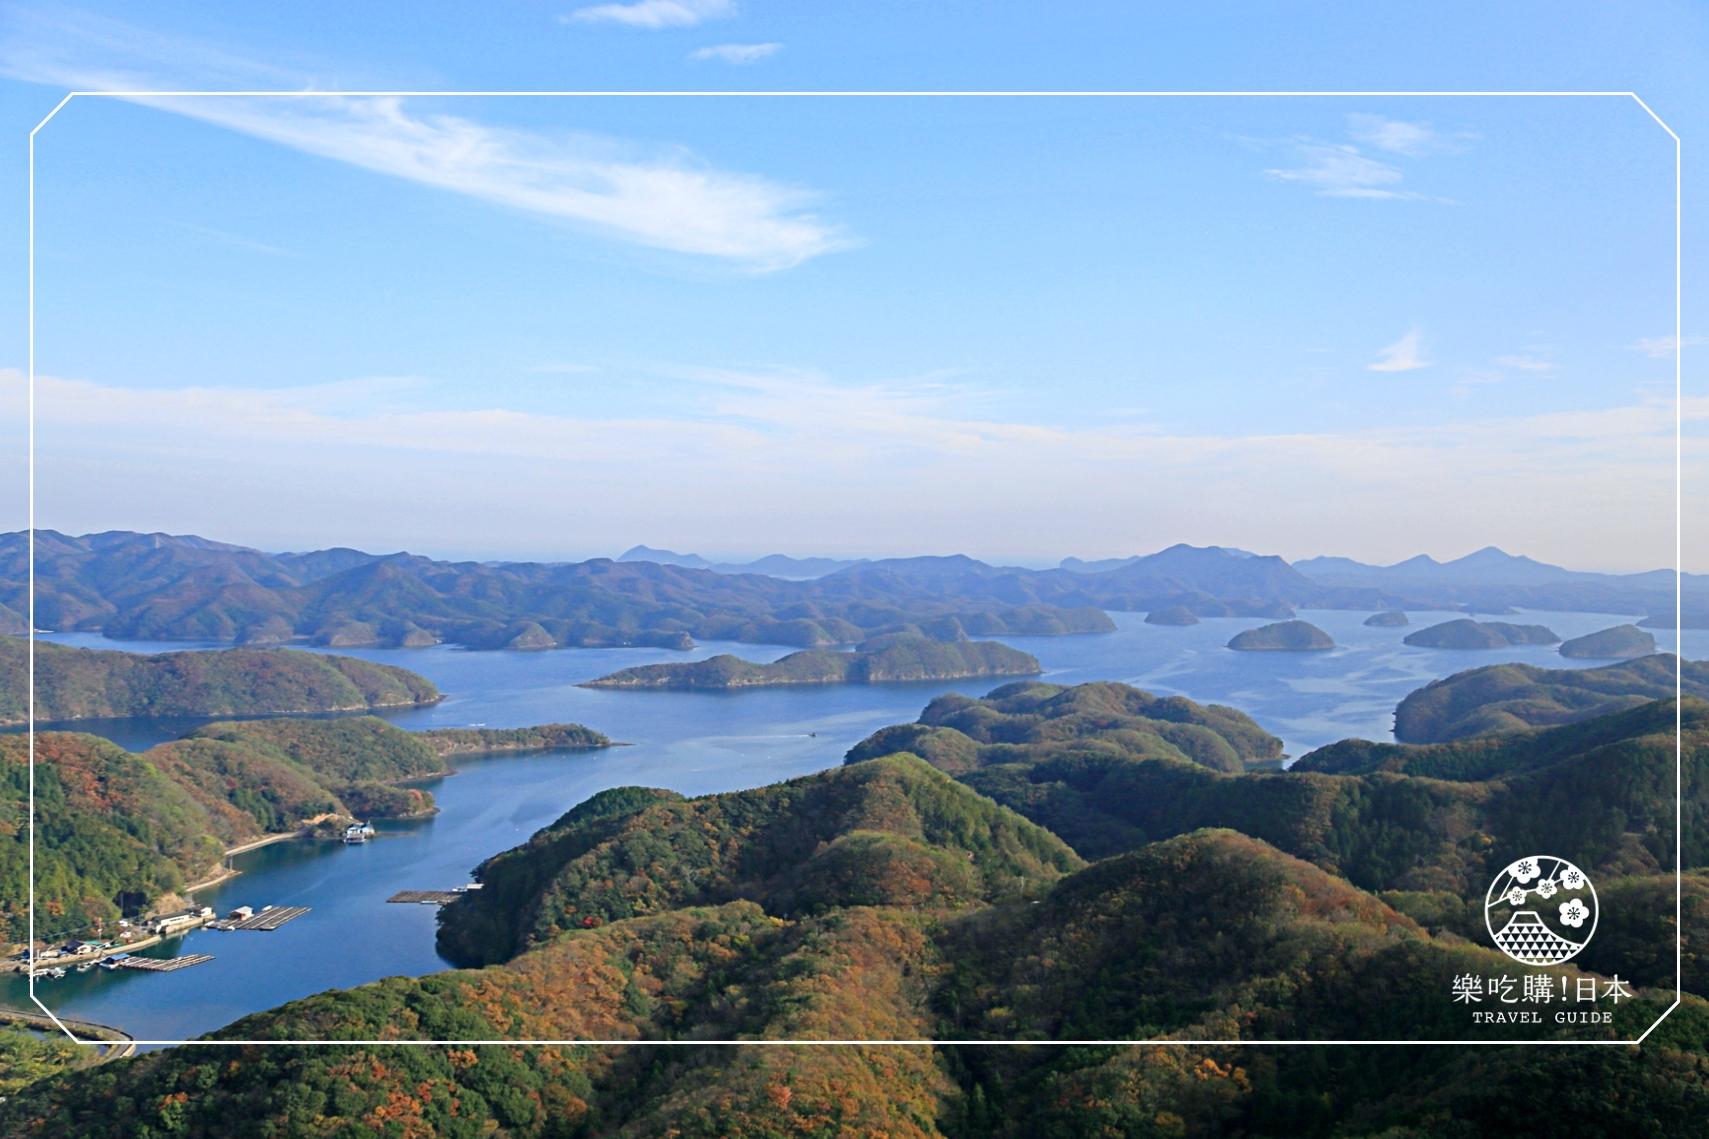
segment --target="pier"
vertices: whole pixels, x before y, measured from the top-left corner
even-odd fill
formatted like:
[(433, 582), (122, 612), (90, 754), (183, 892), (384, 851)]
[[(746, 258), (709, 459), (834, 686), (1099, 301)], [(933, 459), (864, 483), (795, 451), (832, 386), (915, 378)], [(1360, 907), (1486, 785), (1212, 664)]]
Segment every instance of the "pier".
[(154, 958), (131, 956), (124, 958), (117, 963), (117, 967), (152, 972), (171, 972), (205, 963), (214, 959), (211, 954), (192, 954), (168, 958)]
[(405, 890), (397, 892), (387, 899), (388, 903), (444, 905), (454, 901), (466, 892), (462, 888), (452, 890)]
[(281, 906), (266, 908), (247, 917), (228, 919), (212, 923), (212, 928), (227, 931), (272, 931), (291, 921), (308, 913), (311, 908), (303, 906)]

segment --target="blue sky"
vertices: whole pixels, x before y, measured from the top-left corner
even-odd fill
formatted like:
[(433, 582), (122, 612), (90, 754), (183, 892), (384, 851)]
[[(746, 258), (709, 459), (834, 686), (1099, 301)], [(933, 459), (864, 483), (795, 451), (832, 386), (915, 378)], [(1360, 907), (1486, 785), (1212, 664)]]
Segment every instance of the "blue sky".
[[(326, 94), (303, 99), (78, 99), (38, 139), (38, 520), (64, 529), (159, 528), (278, 548), (343, 544), (461, 556), (584, 557), (643, 542), (716, 554), (962, 552), (1027, 561), (1140, 552), (1181, 540), (1392, 561), (1421, 551), (1451, 557), (1489, 543), (1586, 568), (1640, 569), (1672, 562), (1672, 140), (1630, 99), (1268, 99), (352, 98)], [(69, 89), (506, 90), (1318, 89), (1637, 89), (1689, 140), (1705, 109), (1690, 79), (1706, 60), (1702, 10), (1658, 4), (1620, 15), (1576, 4), (1404, 12), (1333, 5), (1214, 5), (1188, 11), (1077, 4), (1072, 16), (971, 4), (820, 5), (643, 0), (626, 4), (390, 5), (14, 7), (0, 35), (0, 102), (17, 139)], [(0, 328), (0, 361), (16, 439), (24, 329)], [(1709, 418), (1709, 400), (1689, 381), (1688, 418)], [(24, 207), (16, 177), (0, 193), (9, 220)], [(1701, 438), (1692, 439), (1688, 475), (1703, 490)], [(16, 273), (0, 289), (22, 311)]]

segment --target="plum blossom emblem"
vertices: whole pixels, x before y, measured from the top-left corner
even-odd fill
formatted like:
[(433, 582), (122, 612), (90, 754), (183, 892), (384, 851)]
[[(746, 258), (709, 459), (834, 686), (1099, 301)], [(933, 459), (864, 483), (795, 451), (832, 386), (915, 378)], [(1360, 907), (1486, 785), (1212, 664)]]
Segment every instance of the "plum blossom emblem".
[(1485, 901), (1485, 924), (1493, 943), (1511, 958), (1525, 965), (1542, 966), (1558, 964), (1577, 956), (1596, 932), (1599, 910), (1595, 888), (1583, 870), (1566, 859), (1551, 855), (1527, 855), (1507, 863), (1491, 882)]

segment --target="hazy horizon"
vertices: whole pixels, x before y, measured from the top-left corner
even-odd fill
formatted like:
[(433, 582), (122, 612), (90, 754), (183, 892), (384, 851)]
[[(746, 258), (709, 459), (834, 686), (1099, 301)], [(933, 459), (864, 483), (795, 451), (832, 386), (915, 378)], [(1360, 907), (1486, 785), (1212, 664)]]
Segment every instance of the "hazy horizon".
[[(79, 530), (42, 523), (37, 529), (81, 538), (103, 533), (124, 532), (202, 539), (274, 554), (304, 553), (335, 548), (349, 548), (380, 556), (403, 554), (450, 562), (509, 562), (572, 563), (604, 558), (614, 560), (638, 547), (683, 557), (699, 556), (716, 565), (738, 565), (777, 555), (799, 559), (821, 558), (848, 561), (927, 557), (970, 557), (992, 566), (1050, 570), (1071, 557), (1089, 562), (1149, 556), (1179, 545), (1218, 547), (1260, 557), (1276, 556), (1291, 564), (1318, 557), (1340, 557), (1381, 568), (1424, 555), (1442, 565), (1492, 549), (1514, 558), (1530, 558), (1572, 572), (1622, 574), (1674, 570), (1670, 564), (1637, 570), (1609, 569), (1593, 565), (1551, 563), (1493, 542), (1449, 553), (1422, 550), (1394, 561), (1378, 562), (1334, 550), (1314, 551), (1292, 555), (1272, 550), (1252, 549), (1227, 542), (1171, 542), (1119, 552), (1089, 554), (1072, 551), (1045, 557), (1000, 553), (975, 553), (961, 549), (899, 549), (887, 552), (857, 551), (834, 552), (778, 548), (752, 549), (740, 547), (694, 549), (653, 541), (634, 541), (614, 549), (515, 550), (504, 552), (448, 547), (395, 547), (372, 543), (331, 541), (296, 544), (237, 539), (223, 535), (167, 528), (118, 526)], [(22, 533), (26, 526), (8, 533)]]

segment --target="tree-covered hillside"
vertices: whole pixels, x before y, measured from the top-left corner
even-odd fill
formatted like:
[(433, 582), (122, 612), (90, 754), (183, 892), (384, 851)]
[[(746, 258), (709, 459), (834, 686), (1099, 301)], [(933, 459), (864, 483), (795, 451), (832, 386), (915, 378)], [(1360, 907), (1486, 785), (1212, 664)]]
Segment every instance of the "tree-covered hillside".
[[(1110, 1135), (1430, 1135), (1468, 1131), (1503, 1102), (1585, 1098), (1576, 1122), (1634, 1137), (1678, 1133), (1709, 1105), (1709, 1086), (1692, 1053), (1709, 1029), (1704, 1003), (1688, 999), (1640, 1066), (1629, 1052), (1608, 1052), (1615, 1066), (1590, 1070), (1574, 1050), (1261, 1049), (1144, 1043), (1145, 1039), (1383, 1038), (1420, 1032), (1492, 1039), (1517, 1034), (1511, 1025), (1478, 1026), (1448, 998), (1456, 976), (1505, 969), (1499, 953), (1428, 933), (1380, 901), (1245, 836), (1207, 830), (1040, 883), (1012, 900), (866, 904), (838, 883), (822, 883), (815, 907), (786, 916), (753, 899), (674, 908), (563, 932), (501, 965), (322, 994), (240, 1020), (209, 1041), (34, 1085), (0, 1108), (0, 1125), (16, 1136), (408, 1135), (434, 1137), (889, 1135), (941, 1139)], [(219, 1045), (220, 1035), (236, 1039), (745, 1040), (704, 1049), (643, 1045), (263, 1048)], [(1525, 1027), (1517, 1035), (1615, 1038), (1642, 1030), (1672, 1001), (1672, 992), (1639, 993), (1619, 1003), (1610, 1025)], [(803, 1047), (766, 1040), (888, 1041), (1070, 1038), (1081, 1035), (1136, 1044), (988, 1049), (968, 1045)], [(1585, 1079), (1629, 1081), (1621, 1097), (1580, 1096)], [(973, 797), (946, 781), (933, 785), (947, 798)], [(1580, 974), (1564, 965), (1548, 971), (1571, 986)], [(1559, 1131), (1518, 1126), (1503, 1133), (1551, 1136)], [(639, 795), (625, 805), (649, 812), (659, 804)], [(648, 866), (645, 847), (618, 862)], [(942, 855), (961, 848), (923, 840)]]
[[(1709, 1005), (1691, 991), (1673, 1009), (1673, 707), (1661, 701), (1565, 726), (1420, 748), (1349, 741), (1306, 757), (1307, 772), (1260, 771), (1280, 745), (1239, 713), (1107, 684), (1064, 687), (1024, 682), (976, 699), (935, 700), (920, 723), (877, 732), (844, 767), (757, 790), (687, 799), (667, 791), (625, 787), (597, 795), (478, 871), (484, 886), (443, 909), (442, 947), (474, 968), (329, 992), (242, 1019), (203, 1043), (31, 1084), (0, 1107), (0, 1132), (22, 1136), (305, 1136), (524, 1137), (903, 1136), (944, 1139), (1123, 1136), (1369, 1137), (1620, 1135), (1644, 1139), (1694, 1133), (1709, 1107)], [(1577, 961), (1518, 969), (1478, 932), (1489, 867), (1540, 849), (1566, 850), (1595, 877), (1606, 921)], [(1641, 1048), (1238, 1047), (1263, 1040), (1631, 1039), (1669, 1013)], [(1686, 831), (1687, 984), (1701, 986), (1709, 848)], [(1455, 994), (1517, 972), (1551, 995), (1535, 1023), (1478, 1019), (1474, 1012), (1526, 1006), (1489, 989), (1475, 1004)], [(1701, 829), (1709, 704), (1686, 705), (1687, 828)], [(600, 1044), (265, 1047), (221, 1044), (229, 1040), (582, 1040)], [(974, 790), (987, 785), (1026, 813), (1109, 842), (1111, 854), (1088, 866), (1054, 834)], [(1555, 1001), (1589, 986), (1606, 1021), (1560, 1021)], [(703, 1049), (618, 1041), (735, 1041)], [(860, 1041), (829, 1048), (780, 1041)], [(1041, 1041), (994, 1049), (975, 1041)]]
[(824, 907), (828, 896), (859, 898), (859, 904), (953, 905), (1015, 896), (1082, 863), (1060, 840), (999, 806), (970, 793), (914, 757), (896, 756), (758, 789), (688, 800), (667, 792), (624, 788), (599, 794), (516, 848), (483, 863), (475, 873), (482, 885), (443, 910), (438, 948), (454, 962), (479, 965), (501, 961), (570, 930), (692, 905), (720, 904), (737, 899), (760, 900), (771, 912), (792, 915)]
[[(227, 716), (323, 713), (430, 704), (441, 699), (436, 687), (425, 678), (404, 669), (346, 657), (296, 651), (244, 649), (143, 654), (75, 648), (40, 642), (36, 644), (36, 719), (45, 723), (104, 717)], [(28, 642), (16, 637), (0, 637), (0, 725), (25, 721)]]
[(1593, 669), (1548, 669), (1522, 664), (1498, 664), (1457, 673), (1415, 690), (1401, 701), (1395, 712), (1395, 737), (1407, 743), (1433, 743), (1492, 733), (1558, 725), (1597, 716), (1674, 695), (1677, 669), (1684, 694), (1709, 699), (1709, 662), (1680, 661), (1670, 654), (1656, 654)]
[[(448, 771), (444, 758), (459, 751), (465, 735), (437, 739), (404, 731), (372, 716), (327, 719), (270, 719), (209, 724), (184, 737), (134, 755), (95, 735), (38, 732), (36, 780), (38, 936), (49, 937), (86, 930), (98, 921), (110, 922), (215, 871), (226, 847), (267, 834), (293, 831), (317, 816), (400, 817), (431, 812), (434, 800), (427, 791), (399, 784)], [(0, 937), (22, 938), (26, 930), (28, 741), (22, 734), (0, 734)], [(495, 744), (527, 739), (534, 747), (608, 747), (610, 740), (577, 724), (498, 733)]]

